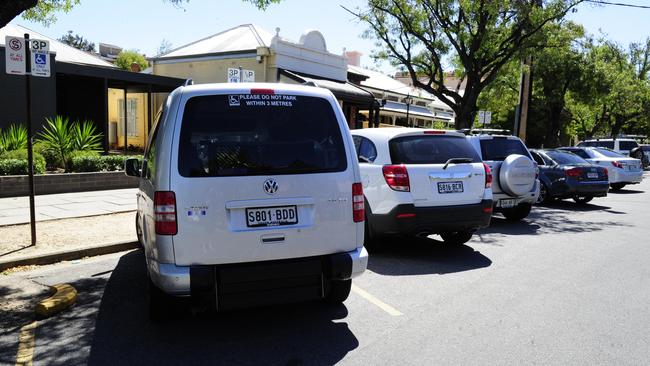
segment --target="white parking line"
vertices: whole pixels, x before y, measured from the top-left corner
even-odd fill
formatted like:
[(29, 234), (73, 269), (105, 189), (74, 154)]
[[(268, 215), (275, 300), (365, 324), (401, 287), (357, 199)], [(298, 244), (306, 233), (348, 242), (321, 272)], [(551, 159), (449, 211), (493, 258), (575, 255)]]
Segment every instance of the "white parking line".
[(352, 291), (378, 307), (386, 312), (392, 316), (400, 316), (404, 314), (393, 307), (383, 302), (364, 290), (360, 288), (353, 284), (352, 285)]

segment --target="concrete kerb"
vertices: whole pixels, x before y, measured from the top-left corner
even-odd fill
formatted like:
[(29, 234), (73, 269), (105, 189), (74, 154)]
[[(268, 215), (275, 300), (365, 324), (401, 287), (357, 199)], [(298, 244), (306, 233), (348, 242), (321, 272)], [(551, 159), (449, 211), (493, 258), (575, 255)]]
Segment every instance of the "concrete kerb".
[(57, 284), (50, 287), (54, 294), (47, 298), (38, 302), (35, 309), (37, 319), (42, 319), (48, 317), (64, 310), (76, 302), (77, 292), (75, 288), (68, 284)]
[(136, 241), (126, 241), (90, 247), (80, 248), (70, 250), (66, 250), (45, 254), (36, 255), (4, 261), (0, 261), (0, 272), (14, 267), (32, 265), (43, 265), (52, 264), (67, 260), (74, 260), (83, 258), (119, 252), (139, 248), (139, 243)]

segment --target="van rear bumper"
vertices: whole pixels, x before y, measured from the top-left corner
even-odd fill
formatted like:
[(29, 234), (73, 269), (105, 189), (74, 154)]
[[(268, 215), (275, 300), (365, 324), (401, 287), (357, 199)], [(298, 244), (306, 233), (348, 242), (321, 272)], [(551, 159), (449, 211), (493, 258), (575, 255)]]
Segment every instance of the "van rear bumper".
[(361, 247), (353, 251), (313, 257), (246, 263), (218, 265), (178, 266), (171, 264), (158, 263), (150, 258), (148, 262), (149, 274), (154, 284), (166, 293), (175, 296), (190, 296), (204, 298), (214, 304), (217, 309), (221, 309), (260, 304), (258, 297), (262, 299), (261, 304), (268, 304), (284, 302), (301, 299), (305, 300), (323, 298), (327, 282), (346, 280), (359, 276), (367, 269), (368, 254), (365, 248)]

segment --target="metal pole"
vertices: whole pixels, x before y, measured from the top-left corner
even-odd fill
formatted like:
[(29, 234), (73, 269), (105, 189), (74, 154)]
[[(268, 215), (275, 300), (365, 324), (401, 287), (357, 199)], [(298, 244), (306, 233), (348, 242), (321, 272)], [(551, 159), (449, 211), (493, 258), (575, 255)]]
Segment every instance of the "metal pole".
[(33, 168), (33, 141), (32, 130), (31, 99), (31, 56), (29, 34), (24, 34), (25, 44), (25, 52), (26, 72), (25, 76), (26, 84), (27, 133), (28, 167), (29, 202), (30, 204), (30, 219), (31, 241), (32, 246), (36, 245), (35, 209), (34, 169)]
[(123, 109), (124, 115), (124, 151), (123, 155), (127, 155), (128, 145), (128, 131), (127, 133), (128, 126), (128, 122), (127, 101), (127, 87), (125, 84), (124, 93)]

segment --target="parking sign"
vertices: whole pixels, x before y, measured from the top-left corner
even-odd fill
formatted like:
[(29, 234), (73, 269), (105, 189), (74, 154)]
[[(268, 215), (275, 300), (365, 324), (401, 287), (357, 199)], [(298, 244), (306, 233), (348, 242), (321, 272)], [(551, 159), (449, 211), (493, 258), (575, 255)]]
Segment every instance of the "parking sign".
[(24, 75), (26, 71), (25, 39), (21, 37), (7, 36), (5, 38), (5, 57), (6, 71), (8, 74), (19, 75)]
[(50, 77), (50, 60), (48, 52), (49, 50), (49, 41), (35, 39), (30, 41), (31, 49), (31, 73), (33, 76), (44, 77)]

